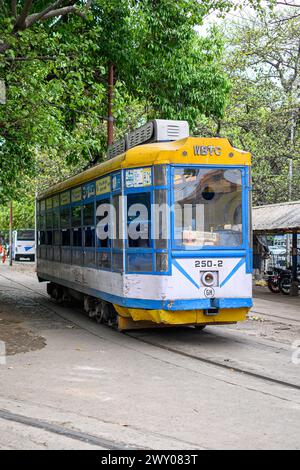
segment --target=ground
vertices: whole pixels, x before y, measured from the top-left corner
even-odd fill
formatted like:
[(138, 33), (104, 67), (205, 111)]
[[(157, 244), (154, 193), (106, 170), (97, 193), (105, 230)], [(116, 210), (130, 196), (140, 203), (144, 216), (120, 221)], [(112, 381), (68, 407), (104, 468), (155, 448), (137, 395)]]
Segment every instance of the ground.
[(49, 300), (46, 294), (46, 285), (37, 283), (33, 265), (29, 263), (17, 263), (14, 267), (0, 266), (0, 338), (5, 344), (7, 356), (0, 356), (0, 449), (138, 449), (242, 449), (300, 449), (300, 353), (300, 299), (270, 293), (263, 287), (255, 287), (255, 302), (247, 322), (229, 326), (212, 326), (200, 332), (192, 328), (175, 328), (164, 330), (141, 331), (123, 334), (93, 322), (78, 309), (61, 307)]

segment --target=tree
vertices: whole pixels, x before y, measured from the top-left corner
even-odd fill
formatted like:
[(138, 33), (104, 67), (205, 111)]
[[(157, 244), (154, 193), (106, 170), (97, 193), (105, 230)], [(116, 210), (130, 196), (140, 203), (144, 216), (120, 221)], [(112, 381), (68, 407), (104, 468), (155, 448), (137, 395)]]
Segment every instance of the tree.
[[(229, 102), (224, 118), (208, 125), (202, 123), (202, 132), (218, 132), (230, 138), (236, 147), (242, 147), (253, 153), (254, 204), (279, 202), (300, 198), (300, 160), (299, 156), (300, 144), (299, 127), (300, 123), (299, 78), (300, 44), (299, 34), (300, 18), (295, 18), (287, 22), (276, 21), (282, 17), (282, 13), (258, 18), (233, 25), (227, 39), (227, 49), (226, 68), (231, 80), (232, 86)], [(293, 179), (288, 175), (293, 168)]]
[(21, 176), (25, 174), (34, 175), (37, 169), (36, 154), (53, 156), (57, 152), (72, 166), (85, 159), (87, 166), (105, 158), (106, 143), (107, 89), (107, 73), (109, 62), (114, 62), (116, 73), (114, 112), (118, 134), (152, 117), (187, 118), (193, 126), (202, 115), (221, 117), (229, 88), (228, 80), (220, 65), (222, 42), (219, 35), (214, 30), (208, 38), (199, 38), (194, 28), (212, 8), (224, 7), (232, 2), (216, 1), (181, 0), (177, 2), (169, 0), (150, 0), (136, 1), (130, 0), (60, 1), (26, 1), (4, 2), (1, 14), (2, 61), (0, 65), (0, 78), (5, 80), (7, 87), (7, 105), (0, 107), (0, 200), (4, 201), (16, 197), (23, 184)]

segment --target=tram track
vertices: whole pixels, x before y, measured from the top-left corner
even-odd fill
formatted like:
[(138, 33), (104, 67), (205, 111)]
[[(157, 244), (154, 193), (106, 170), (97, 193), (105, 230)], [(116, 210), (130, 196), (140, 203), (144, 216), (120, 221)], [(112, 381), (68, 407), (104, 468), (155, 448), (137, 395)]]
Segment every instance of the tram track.
[(19, 414), (13, 413), (4, 409), (0, 409), (0, 419), (16, 423), (38, 429), (67, 438), (78, 441), (107, 450), (135, 450), (135, 448), (122, 443), (112, 441), (87, 433), (68, 428), (64, 426), (48, 421)]
[[(247, 376), (265, 382), (275, 385), (278, 385), (298, 391), (300, 390), (300, 385), (273, 377), (256, 372), (231, 364), (227, 364), (214, 359), (186, 352), (169, 346), (156, 343), (152, 341), (141, 338), (130, 332), (124, 332), (123, 334), (128, 337), (137, 341), (165, 351), (190, 359), (225, 370), (238, 373), (243, 376)], [(89, 328), (84, 327), (79, 323), (62, 314), (58, 313), (56, 309), (47, 305), (47, 308), (61, 318), (82, 329), (92, 335), (106, 341), (111, 341), (100, 334), (90, 330)], [(49, 300), (48, 294), (44, 294), (18, 281), (13, 280), (5, 275), (1, 274), (0, 275), (4, 278), (9, 281), (19, 285), (26, 289), (31, 291), (48, 300)], [(82, 313), (82, 309), (76, 309), (77, 313)], [(134, 349), (130, 347), (122, 345), (128, 349)], [(115, 340), (111, 342), (117, 343)], [(40, 303), (44, 307), (46, 306)]]
[(294, 389), (300, 391), (300, 385), (296, 384), (270, 377), (265, 375), (250, 371), (246, 369), (243, 369), (234, 365), (226, 364), (209, 358), (203, 357), (189, 353), (167, 346), (155, 343), (151, 341), (139, 338), (129, 333), (124, 333), (128, 336), (146, 344), (153, 346), (160, 349), (174, 353), (181, 356), (195, 360), (207, 364), (215, 366), (241, 374), (245, 376), (245, 375), (268, 382), (274, 384), (283, 386)]
[[(251, 309), (250, 313), (253, 314), (261, 315), (275, 319), (285, 320), (292, 323), (300, 323), (300, 320), (291, 318), (289, 317), (280, 316), (276, 315), (269, 314), (262, 312), (261, 312)], [(279, 321), (278, 323), (280, 323)]]

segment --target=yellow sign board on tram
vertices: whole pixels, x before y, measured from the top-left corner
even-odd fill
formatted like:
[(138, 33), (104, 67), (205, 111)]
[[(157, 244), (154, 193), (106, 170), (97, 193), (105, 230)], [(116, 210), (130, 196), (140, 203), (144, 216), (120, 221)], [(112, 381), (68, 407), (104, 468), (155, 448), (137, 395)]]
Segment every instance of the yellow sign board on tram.
[(61, 193), (60, 196), (60, 202), (61, 206), (65, 205), (70, 204), (70, 193), (68, 190), (67, 192)]
[(77, 202), (81, 201), (82, 197), (81, 187), (79, 187), (74, 189), (73, 189), (71, 193), (71, 196), (72, 202)]
[(97, 181), (96, 182), (96, 194), (99, 195), (101, 195), (110, 192), (111, 188), (111, 183), (110, 176), (108, 176), (103, 178), (102, 178)]

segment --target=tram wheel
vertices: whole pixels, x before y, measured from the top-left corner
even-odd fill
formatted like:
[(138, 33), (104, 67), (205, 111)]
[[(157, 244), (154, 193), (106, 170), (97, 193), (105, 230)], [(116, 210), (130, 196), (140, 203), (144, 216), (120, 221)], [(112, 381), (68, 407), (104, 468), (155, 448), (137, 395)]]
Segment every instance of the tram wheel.
[(207, 325), (203, 325), (199, 324), (200, 325), (194, 325), (194, 327), (195, 329), (200, 331), (205, 329)]

